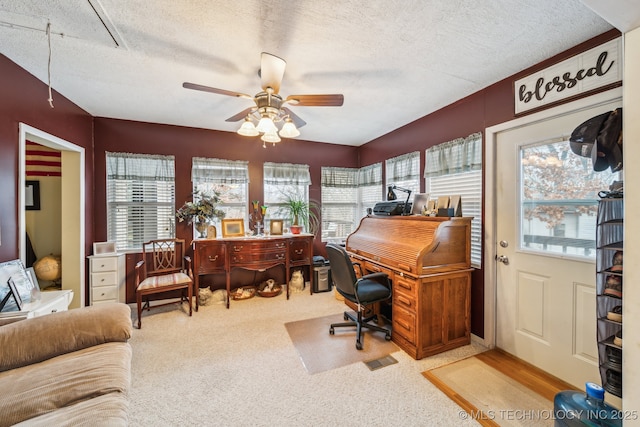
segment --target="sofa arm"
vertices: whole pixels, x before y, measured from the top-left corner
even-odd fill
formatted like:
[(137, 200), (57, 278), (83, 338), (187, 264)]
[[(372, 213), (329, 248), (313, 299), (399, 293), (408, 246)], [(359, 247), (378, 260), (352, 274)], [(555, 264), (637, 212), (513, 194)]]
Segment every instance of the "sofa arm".
[(67, 353), (108, 342), (126, 342), (131, 336), (132, 330), (131, 311), (128, 305), (120, 303), (105, 304), (59, 312), (14, 323), (0, 327), (0, 372), (36, 363)]

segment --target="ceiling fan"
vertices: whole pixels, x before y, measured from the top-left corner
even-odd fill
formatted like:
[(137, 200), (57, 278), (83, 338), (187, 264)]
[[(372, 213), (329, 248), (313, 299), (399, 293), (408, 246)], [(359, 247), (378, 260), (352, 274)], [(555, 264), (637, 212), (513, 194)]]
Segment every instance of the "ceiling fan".
[[(261, 85), (262, 91), (253, 96), (247, 94), (186, 82), (182, 83), (184, 88), (243, 98), (251, 99), (255, 102), (255, 106), (250, 107), (226, 119), (227, 122), (235, 122), (244, 119), (243, 124), (237, 132), (245, 136), (255, 136), (262, 134), (261, 140), (275, 144), (280, 141), (280, 137), (292, 138), (300, 135), (298, 129), (307, 123), (285, 106), (287, 104), (298, 106), (342, 106), (344, 101), (344, 95), (337, 94), (290, 95), (283, 99), (279, 92), (286, 65), (285, 60), (269, 53), (262, 52), (260, 69), (258, 73), (261, 79)], [(282, 122), (281, 130), (276, 126)], [(258, 121), (257, 127), (253, 122)]]

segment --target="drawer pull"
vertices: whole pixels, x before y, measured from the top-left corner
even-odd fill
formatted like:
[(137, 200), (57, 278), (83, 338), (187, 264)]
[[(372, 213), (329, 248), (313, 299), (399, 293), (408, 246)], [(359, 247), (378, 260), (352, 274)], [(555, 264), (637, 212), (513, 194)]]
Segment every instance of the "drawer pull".
[(235, 252), (239, 252), (243, 250), (243, 246), (234, 246), (234, 250)]
[(286, 258), (285, 254), (276, 254), (276, 259), (281, 260), (285, 259)]
[(101, 266), (99, 267), (104, 268), (105, 266), (105, 264), (101, 264)]
[(283, 242), (279, 243), (276, 243), (276, 247), (278, 248), (282, 248), (285, 247), (286, 244)]
[(397, 281), (398, 286), (408, 290), (412, 290), (412, 286), (408, 283), (400, 281)]
[(412, 305), (412, 301), (408, 299), (403, 297), (404, 296), (397, 295), (396, 298), (397, 301), (402, 304), (408, 307), (411, 307)]
[(210, 262), (214, 262), (218, 259), (218, 255), (217, 255), (214, 257), (208, 256), (208, 259)]
[(302, 255), (304, 251), (303, 249), (298, 249), (300, 250), (296, 250), (294, 251), (296, 255)]
[(407, 323), (399, 319), (395, 321), (397, 323), (405, 329), (409, 331), (411, 330), (411, 326)]
[(101, 282), (104, 282), (106, 280), (103, 278), (102, 277)]
[(105, 295), (104, 291), (102, 294), (101, 292), (101, 296), (105, 296)]

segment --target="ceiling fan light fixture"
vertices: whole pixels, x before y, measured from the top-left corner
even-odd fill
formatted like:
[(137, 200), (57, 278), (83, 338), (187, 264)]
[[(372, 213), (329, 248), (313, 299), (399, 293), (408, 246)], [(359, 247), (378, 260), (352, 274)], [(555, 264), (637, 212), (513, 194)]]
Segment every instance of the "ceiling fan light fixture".
[(274, 144), (280, 142), (281, 140), (277, 133), (275, 131), (273, 132), (268, 132), (264, 134), (261, 138), (264, 142), (268, 142)]
[(250, 137), (259, 135), (260, 133), (256, 128), (255, 126), (249, 117), (246, 117), (242, 125), (238, 130), (237, 133), (243, 136), (248, 136)]
[(280, 136), (286, 138), (294, 138), (300, 135), (300, 133), (293, 122), (290, 118), (287, 118), (284, 123), (282, 128), (279, 133)]
[(263, 134), (271, 133), (275, 134), (278, 130), (276, 126), (271, 118), (267, 116), (262, 116), (256, 128), (260, 133), (265, 133)]

